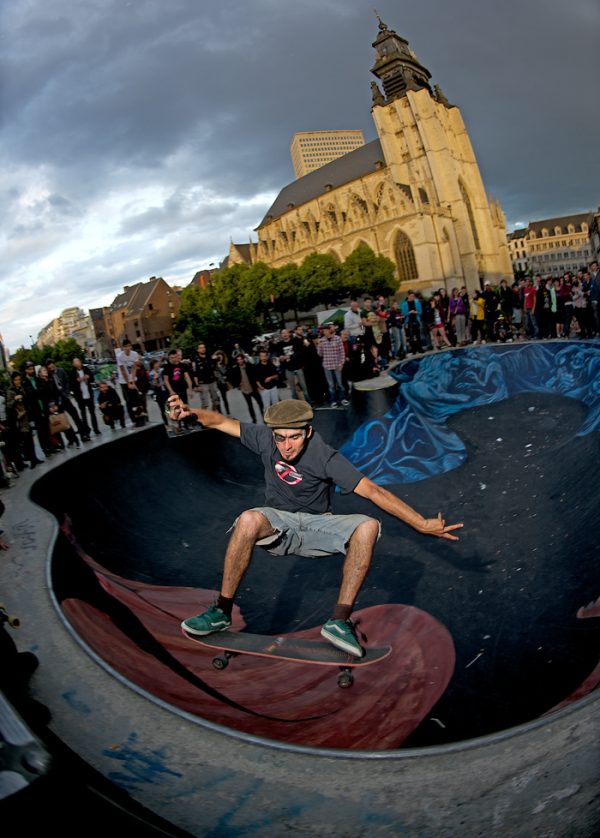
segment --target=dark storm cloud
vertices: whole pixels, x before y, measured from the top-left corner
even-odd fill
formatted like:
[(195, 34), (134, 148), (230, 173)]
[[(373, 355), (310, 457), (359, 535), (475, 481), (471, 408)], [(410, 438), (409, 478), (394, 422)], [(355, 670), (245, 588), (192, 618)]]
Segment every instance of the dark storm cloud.
[[(370, 71), (378, 23), (367, 0), (204, 0), (139, 0), (18, 1), (3, 8), (0, 76), (3, 80), (0, 195), (7, 197), (0, 210), (7, 249), (2, 253), (5, 275), (16, 289), (32, 287), (21, 280), (30, 253), (32, 273), (52, 270), (55, 281), (89, 295), (110, 288), (103, 264), (112, 264), (114, 290), (150, 275), (178, 275), (226, 254), (230, 239), (246, 242), (275, 194), (293, 178), (288, 146), (294, 131), (328, 128), (362, 128), (369, 140), (375, 136), (370, 113)], [(406, 39), (448, 97), (461, 108), (489, 192), (499, 198), (510, 223), (588, 209), (597, 206), (597, 141), (600, 131), (597, 101), (599, 8), (597, 0), (529, 0), (524, 4), (511, 0), (432, 0), (426, 6), (378, 0), (377, 8), (386, 23)]]
[[(322, 127), (361, 127), (373, 136), (368, 92), (376, 23), (368, 3), (180, 2), (150, 2), (141, 3), (65, 4), (31, 8), (38, 13), (15, 30), (22, 41), (5, 63), (12, 82), (6, 93), (5, 114), (19, 159), (33, 164), (49, 159), (89, 189), (101, 188), (121, 166), (154, 171), (159, 178), (166, 158), (184, 148), (189, 152), (189, 176), (213, 188), (243, 195), (282, 187), (290, 177), (288, 144), (294, 131)], [(588, 0), (565, 4), (551, 0), (496, 4), (459, 0), (449, 4), (437, 0), (426, 15), (416, 7), (398, 9), (397, 3), (383, 2), (378, 8), (389, 25), (405, 36), (452, 101), (460, 105), (491, 189), (510, 197), (512, 181), (533, 180), (531, 209), (545, 204), (540, 192), (559, 151), (563, 157), (577, 135), (587, 130), (594, 101), (593, 79), (598, 60), (593, 23), (599, 19), (596, 5)], [(27, 73), (15, 72), (24, 50), (29, 57)], [(568, 172), (576, 179), (575, 163)]]
[[(64, 26), (55, 26), (46, 41), (42, 38), (45, 22), (22, 27), (16, 32), (26, 41), (4, 69), (16, 71), (23, 48), (31, 57), (31, 67), (22, 81), (15, 72), (16, 85), (9, 89), (5, 113), (14, 127), (11, 132), (23, 160), (32, 163), (51, 158), (55, 165), (80, 170), (87, 182), (107, 177), (114, 165), (160, 169), (164, 159), (184, 145), (195, 153), (193, 175), (206, 177), (213, 185), (235, 185), (251, 194), (254, 177), (276, 186), (282, 180), (270, 171), (267, 160), (284, 161), (286, 178), (290, 176), (287, 149), (292, 129), (289, 115), (305, 97), (302, 78), (315, 67), (303, 66), (306, 56), (294, 45), (310, 43), (317, 54), (330, 49), (331, 29), (315, 28), (315, 12), (331, 22), (335, 5), (308, 3), (282, 8), (271, 3), (167, 4), (150, 2), (142, 4), (104, 3), (101, 21), (92, 14), (86, 22), (88, 4), (65, 6)], [(315, 87), (308, 79), (309, 96), (319, 92), (322, 82)], [(290, 52), (298, 54), (298, 66), (290, 64)]]

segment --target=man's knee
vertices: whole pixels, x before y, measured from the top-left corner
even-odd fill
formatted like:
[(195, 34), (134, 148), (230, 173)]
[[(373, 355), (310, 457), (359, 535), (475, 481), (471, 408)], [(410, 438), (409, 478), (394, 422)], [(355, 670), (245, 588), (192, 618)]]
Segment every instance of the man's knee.
[(365, 541), (374, 544), (379, 538), (381, 530), (381, 524), (375, 519), (369, 518), (358, 525), (353, 534), (351, 540), (356, 537), (357, 540)]
[(240, 514), (235, 523), (235, 530), (256, 537), (265, 535), (272, 531), (273, 529), (267, 518), (261, 513), (255, 510), (246, 510)]

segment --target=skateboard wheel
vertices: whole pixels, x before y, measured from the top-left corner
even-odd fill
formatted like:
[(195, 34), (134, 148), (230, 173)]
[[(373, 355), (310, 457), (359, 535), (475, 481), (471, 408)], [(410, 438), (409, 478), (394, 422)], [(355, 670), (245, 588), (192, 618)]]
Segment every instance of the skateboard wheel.
[(343, 672), (338, 675), (337, 679), (337, 683), (340, 688), (348, 688), (353, 685), (354, 679), (352, 673), (348, 672)]
[(225, 656), (217, 656), (213, 658), (212, 663), (213, 667), (218, 670), (224, 670), (228, 666), (229, 662), (228, 658)]
[(8, 614), (5, 607), (3, 603), (0, 603), (0, 623), (7, 622), (11, 628), (16, 629), (20, 627), (20, 622), (19, 618), (12, 616)]

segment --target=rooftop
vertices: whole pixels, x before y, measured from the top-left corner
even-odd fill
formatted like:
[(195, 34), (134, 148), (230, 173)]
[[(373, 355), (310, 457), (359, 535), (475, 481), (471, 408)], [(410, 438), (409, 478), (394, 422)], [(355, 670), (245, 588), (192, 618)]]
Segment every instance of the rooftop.
[(260, 229), (271, 220), (280, 217), (292, 207), (298, 207), (325, 193), (329, 187), (336, 188), (373, 172), (376, 168), (376, 164), (380, 163), (385, 166), (385, 160), (380, 141), (377, 139), (350, 152), (294, 181), (283, 188), (256, 229)]

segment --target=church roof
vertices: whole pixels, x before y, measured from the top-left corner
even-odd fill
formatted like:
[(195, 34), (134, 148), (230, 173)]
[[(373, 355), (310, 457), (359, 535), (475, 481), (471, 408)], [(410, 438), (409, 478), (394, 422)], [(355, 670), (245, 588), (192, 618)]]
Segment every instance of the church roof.
[(243, 262), (249, 265), (252, 263), (251, 245), (249, 243), (243, 244), (235, 244), (234, 242), (233, 246), (237, 251), (239, 255)]
[(313, 171), (284, 187), (279, 194), (256, 229), (260, 229), (271, 220), (280, 217), (290, 209), (290, 204), (296, 207), (300, 206), (326, 193), (326, 185), (336, 188), (375, 171), (377, 162), (385, 165), (385, 160), (380, 141), (377, 139), (360, 147)]

